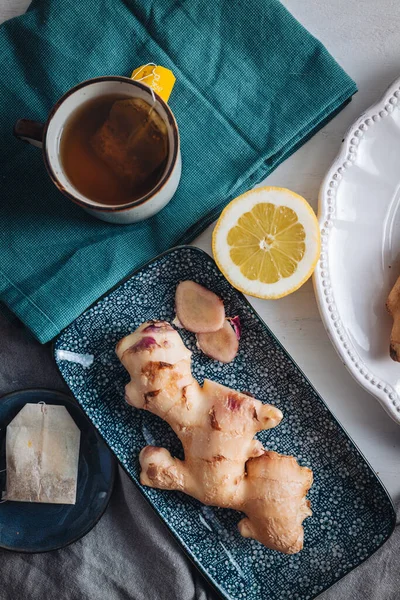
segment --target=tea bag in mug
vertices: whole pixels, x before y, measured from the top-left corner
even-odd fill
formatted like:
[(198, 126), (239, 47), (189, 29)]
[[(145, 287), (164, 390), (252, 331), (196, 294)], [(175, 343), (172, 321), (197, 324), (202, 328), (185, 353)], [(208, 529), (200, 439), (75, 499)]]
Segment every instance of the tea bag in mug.
[(155, 109), (145, 101), (139, 98), (128, 98), (114, 101), (108, 116), (104, 123), (92, 137), (90, 142), (92, 148), (99, 158), (120, 178), (124, 185), (133, 191), (155, 175), (159, 176), (160, 169), (167, 159), (168, 149), (168, 134), (166, 125)]
[(6, 493), (4, 497), (6, 500), (63, 504), (76, 504), (76, 495), (80, 438), (80, 431), (64, 406), (40, 404), (26, 404), (6, 428)]

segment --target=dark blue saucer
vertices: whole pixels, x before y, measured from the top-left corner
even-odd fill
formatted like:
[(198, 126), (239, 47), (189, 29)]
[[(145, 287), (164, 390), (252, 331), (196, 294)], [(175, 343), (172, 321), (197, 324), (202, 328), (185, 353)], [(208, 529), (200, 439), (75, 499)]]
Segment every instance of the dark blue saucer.
[[(80, 408), (71, 398), (60, 392), (42, 389), (32, 389), (15, 392), (0, 398), (0, 471), (6, 468), (5, 443), (6, 427), (26, 403), (35, 403), (43, 401), (47, 404), (64, 405), (81, 431), (80, 450), (78, 473), (77, 496), (76, 505), (64, 505), (18, 502), (8, 501), (0, 504), (0, 548), (14, 551), (35, 553), (55, 550), (77, 541), (89, 532), (99, 520), (107, 507), (113, 488), (116, 466), (116, 460)], [(0, 474), (0, 492), (6, 488), (6, 472)]]

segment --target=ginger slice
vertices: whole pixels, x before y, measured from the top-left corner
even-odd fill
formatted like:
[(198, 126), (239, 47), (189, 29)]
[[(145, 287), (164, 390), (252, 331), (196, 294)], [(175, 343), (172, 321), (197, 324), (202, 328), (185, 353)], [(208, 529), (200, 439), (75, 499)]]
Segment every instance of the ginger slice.
[(225, 318), (225, 311), (223, 301), (213, 292), (191, 280), (184, 280), (177, 287), (175, 297), (175, 302), (176, 314), (180, 325), (190, 332), (199, 333), (207, 333), (217, 331), (223, 327)]
[(228, 320), (225, 320), (223, 327), (217, 331), (208, 333), (200, 333), (196, 334), (198, 348), (207, 356), (224, 363), (229, 363), (235, 358), (238, 352), (239, 345), (239, 341), (235, 330)]

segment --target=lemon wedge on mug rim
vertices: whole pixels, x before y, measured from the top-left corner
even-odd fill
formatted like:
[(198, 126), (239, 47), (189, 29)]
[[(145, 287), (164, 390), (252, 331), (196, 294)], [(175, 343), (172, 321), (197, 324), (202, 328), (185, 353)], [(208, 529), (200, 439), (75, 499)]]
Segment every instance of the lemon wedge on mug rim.
[(214, 258), (220, 270), (234, 287), (246, 294), (265, 299), (277, 299), (292, 293), (307, 281), (315, 269), (320, 253), (320, 229), (315, 213), (306, 200), (288, 189), (276, 187), (260, 187), (252, 190), (236, 198), (227, 205), (220, 216), (213, 232), (212, 247)]

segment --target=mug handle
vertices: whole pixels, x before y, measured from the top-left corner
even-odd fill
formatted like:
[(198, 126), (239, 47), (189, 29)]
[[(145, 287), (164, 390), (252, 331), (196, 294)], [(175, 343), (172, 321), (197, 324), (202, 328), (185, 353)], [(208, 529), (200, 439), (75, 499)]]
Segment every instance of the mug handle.
[(34, 146), (38, 147), (42, 147), (45, 124), (40, 122), (27, 119), (20, 119), (15, 123), (13, 132), (14, 136), (23, 141), (29, 143)]

